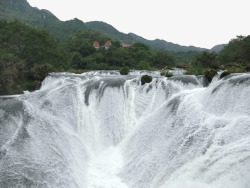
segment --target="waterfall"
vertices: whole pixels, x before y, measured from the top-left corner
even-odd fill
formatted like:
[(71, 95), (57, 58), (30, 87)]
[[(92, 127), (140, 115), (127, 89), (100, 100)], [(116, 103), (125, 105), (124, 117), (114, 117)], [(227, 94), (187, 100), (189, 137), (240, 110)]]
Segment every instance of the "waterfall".
[[(171, 78), (162, 77), (159, 72), (147, 72), (135, 71), (125, 76), (121, 76), (118, 71), (94, 71), (79, 75), (68, 73), (51, 73), (43, 82), (41, 89), (33, 92), (26, 92), (22, 95), (0, 97), (0, 187), (35, 187), (124, 188), (212, 188), (249, 188), (250, 176), (250, 74), (235, 74), (221, 79), (215, 78), (209, 86), (203, 76), (181, 75), (180, 71)], [(154, 77), (151, 83), (141, 85), (140, 78), (145, 73)]]

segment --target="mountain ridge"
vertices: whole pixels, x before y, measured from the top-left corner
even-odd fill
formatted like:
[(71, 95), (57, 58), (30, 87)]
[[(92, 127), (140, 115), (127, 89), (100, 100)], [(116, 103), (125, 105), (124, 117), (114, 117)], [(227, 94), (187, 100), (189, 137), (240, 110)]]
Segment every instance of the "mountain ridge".
[(53, 13), (48, 10), (30, 6), (27, 0), (2, 0), (0, 3), (0, 19), (4, 19), (9, 21), (17, 18), (21, 21), (34, 27), (42, 29), (49, 30), (52, 36), (59, 40), (71, 34), (84, 30), (93, 30), (98, 31), (103, 34), (109, 37), (113, 40), (117, 40), (123, 42), (127, 42), (131, 43), (136, 42), (140, 42), (144, 43), (148, 45), (154, 49), (161, 50), (177, 52), (198, 51), (203, 51), (209, 49), (192, 46), (184, 46), (177, 44), (165, 41), (160, 39), (150, 40), (144, 38), (131, 32), (127, 34), (121, 32), (111, 25), (102, 21), (96, 21), (84, 22), (77, 18), (70, 20), (66, 21), (62, 21), (56, 17)]
[(164, 40), (160, 39), (148, 40), (144, 38), (133, 33), (129, 33), (129, 35), (135, 39), (136, 41), (141, 42), (142, 42), (149, 45), (155, 49), (162, 50), (166, 49), (166, 48), (170, 50), (168, 51), (184, 51), (182, 52), (191, 51), (202, 51), (207, 50), (206, 48), (202, 48), (193, 46), (184, 46), (170, 42), (168, 42)]
[(218, 53), (219, 52), (223, 50), (228, 44), (220, 44), (216, 45), (210, 49), (210, 51)]

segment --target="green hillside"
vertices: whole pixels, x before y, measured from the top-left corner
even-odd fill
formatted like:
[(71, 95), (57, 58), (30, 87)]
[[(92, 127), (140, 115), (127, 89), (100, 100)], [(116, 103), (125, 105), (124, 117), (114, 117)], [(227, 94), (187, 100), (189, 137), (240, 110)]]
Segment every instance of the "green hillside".
[(49, 11), (47, 10), (40, 10), (36, 8), (30, 6), (27, 0), (1, 0), (0, 3), (0, 19), (10, 21), (14, 19), (17, 19), (23, 22), (32, 26), (40, 29), (49, 30), (52, 36), (58, 39), (61, 39), (65, 37), (78, 31), (80, 31), (86, 29), (86, 27), (83, 22), (77, 19), (72, 20), (64, 22), (60, 21), (56, 16)]
[(54, 15), (50, 11), (46, 10), (40, 10), (37, 8), (30, 6), (27, 0), (0, 0), (0, 19), (6, 20), (10, 21), (14, 19), (17, 19), (25, 23), (40, 29), (49, 30), (52, 36), (57, 39), (60, 40), (66, 37), (79, 31), (86, 30), (93, 30), (98, 31), (104, 35), (108, 36), (113, 40), (117, 40), (123, 42), (127, 42), (131, 43), (136, 42), (140, 42), (144, 43), (148, 45), (154, 49), (158, 49), (168, 51), (178, 52), (197, 51), (202, 51), (206, 49), (204, 49), (191, 46), (183, 46), (164, 41), (165, 40), (152, 40), (152, 41), (131, 33), (127, 34), (120, 32), (112, 26), (104, 22), (100, 22), (96, 21), (90, 22), (85, 23), (80, 20), (76, 18), (65, 22), (61, 21)]
[(153, 49), (164, 50), (176, 52), (180, 52), (195, 51), (201, 51), (208, 50), (204, 48), (200, 48), (192, 46), (183, 46), (169, 42), (167, 42), (164, 40), (157, 39), (155, 40), (150, 40), (144, 39), (144, 38), (132, 33), (127, 34), (135, 41), (141, 42), (146, 44), (152, 47)]
[(224, 49), (228, 44), (220, 44), (218, 45), (217, 45), (211, 48), (210, 51), (213, 52), (217, 52), (218, 53)]
[(118, 31), (117, 29), (110, 25), (104, 22), (98, 21), (91, 21), (93, 22), (89, 22), (85, 23), (86, 27), (91, 30), (95, 30), (101, 32), (102, 34), (107, 36), (113, 39), (113, 40), (117, 40), (123, 42), (128, 42), (132, 43), (133, 42), (133, 38), (132, 38), (128, 35)]

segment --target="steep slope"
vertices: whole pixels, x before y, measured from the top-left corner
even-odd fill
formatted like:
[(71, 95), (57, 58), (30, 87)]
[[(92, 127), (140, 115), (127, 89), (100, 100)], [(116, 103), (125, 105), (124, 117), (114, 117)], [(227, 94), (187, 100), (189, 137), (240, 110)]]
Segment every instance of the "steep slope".
[(69, 35), (82, 30), (87, 30), (87, 29), (99, 31), (103, 34), (115, 40), (123, 42), (131, 42), (129, 43), (137, 42), (141, 42), (146, 44), (150, 46), (154, 49), (159, 49), (169, 51), (179, 52), (194, 51), (202, 51), (207, 49), (190, 46), (183, 46), (176, 44), (157, 39), (155, 40), (148, 40), (132, 33), (126, 34), (120, 32), (115, 28), (109, 24), (103, 22), (97, 21), (89, 22), (85, 23), (80, 20), (76, 18), (65, 22), (61, 21), (53, 14), (47, 10), (40, 10), (37, 8), (30, 6), (27, 0), (0, 0), (0, 19), (10, 20), (17, 19), (35, 27), (42, 29), (49, 30), (52, 36), (58, 39), (61, 39)]
[(90, 22), (86, 22), (85, 24), (88, 29), (93, 30), (99, 31), (103, 34), (113, 39), (114, 40), (118, 40), (124, 42), (133, 42), (133, 38), (132, 38), (128, 35), (118, 31), (118, 30), (111, 25), (108, 24), (104, 22), (98, 21), (92, 21)]
[(9, 20), (17, 19), (25, 23), (38, 28), (48, 30), (50, 31), (51, 35), (58, 39), (66, 37), (68, 35), (84, 29), (86, 29), (86, 28), (83, 22), (77, 19), (72, 20), (64, 22), (60, 21), (56, 16), (49, 11), (47, 10), (39, 10), (38, 8), (32, 7), (31, 7), (27, 1), (28, 0), (1, 0), (0, 5), (0, 19)]

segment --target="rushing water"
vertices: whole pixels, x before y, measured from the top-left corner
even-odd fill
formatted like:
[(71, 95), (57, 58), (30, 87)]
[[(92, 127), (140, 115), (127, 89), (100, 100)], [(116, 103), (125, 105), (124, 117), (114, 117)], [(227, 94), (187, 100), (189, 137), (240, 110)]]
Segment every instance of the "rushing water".
[(67, 73), (52, 73), (44, 81), (40, 90), (14, 97), (8, 96), (0, 97), (0, 187), (17, 187), (116, 188), (250, 188), (250, 74), (233, 75), (222, 79), (215, 78), (208, 87), (203, 77), (177, 75), (171, 78), (161, 77), (159, 73), (147, 72), (153, 76), (153, 81), (142, 86), (140, 82), (141, 72), (136, 71), (127, 76), (120, 76), (117, 71), (97, 71), (78, 75)]

